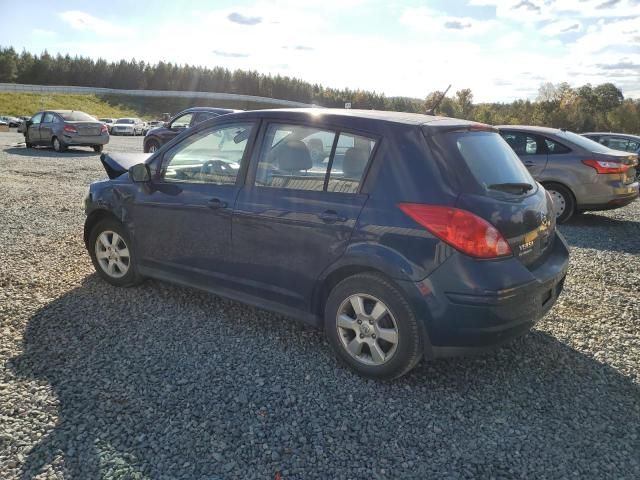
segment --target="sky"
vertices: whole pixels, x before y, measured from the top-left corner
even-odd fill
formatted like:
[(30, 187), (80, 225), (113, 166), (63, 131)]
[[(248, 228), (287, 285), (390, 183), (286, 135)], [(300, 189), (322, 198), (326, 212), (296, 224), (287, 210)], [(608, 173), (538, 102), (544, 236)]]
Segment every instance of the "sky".
[(0, 45), (38, 53), (45, 51), (113, 60), (136, 58), (147, 62), (168, 61), (184, 64), (250, 69), (265, 73), (288, 75), (330, 87), (374, 90), (390, 96), (424, 97), (433, 90), (472, 88), (476, 102), (506, 102), (521, 98), (534, 99), (542, 82), (567, 82), (573, 86), (613, 82), (627, 97), (640, 98), (640, 0), (444, 0), (422, 1), (375, 0), (336, 0), (156, 1), (57, 2), (34, 0), (24, 3), (0, 0)]

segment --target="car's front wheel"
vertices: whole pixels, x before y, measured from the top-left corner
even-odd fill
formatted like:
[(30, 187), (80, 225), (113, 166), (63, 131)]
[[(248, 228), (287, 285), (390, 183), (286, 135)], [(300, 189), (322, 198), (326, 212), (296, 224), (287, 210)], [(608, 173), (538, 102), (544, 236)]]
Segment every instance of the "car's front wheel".
[(153, 153), (159, 149), (160, 147), (159, 143), (155, 140), (150, 140), (147, 144), (145, 153)]
[(363, 273), (348, 278), (339, 283), (330, 293), (325, 308), (325, 333), (329, 342), (340, 359), (360, 375), (371, 378), (388, 379), (400, 377), (412, 369), (422, 357), (423, 349), (423, 340), (416, 316), (404, 295), (393, 283), (381, 275), (370, 273)]
[(108, 282), (115, 286), (126, 287), (134, 285), (140, 282), (141, 278), (137, 271), (133, 249), (129, 236), (123, 225), (113, 219), (108, 219), (99, 222), (92, 230), (89, 238), (88, 247), (91, 258), (97, 273)]

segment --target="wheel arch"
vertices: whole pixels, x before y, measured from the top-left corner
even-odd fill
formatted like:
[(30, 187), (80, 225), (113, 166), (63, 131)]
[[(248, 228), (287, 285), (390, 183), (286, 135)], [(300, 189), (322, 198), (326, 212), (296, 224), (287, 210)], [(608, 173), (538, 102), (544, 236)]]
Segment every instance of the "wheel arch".
[(545, 180), (541, 182), (540, 182), (546, 190), (548, 185), (558, 185), (564, 187), (570, 193), (573, 198), (574, 206), (574, 210), (579, 211), (577, 199), (576, 194), (572, 188), (566, 183), (562, 181), (554, 180)]
[(96, 209), (90, 213), (85, 221), (84, 226), (84, 232), (83, 237), (85, 245), (88, 248), (89, 237), (94, 227), (101, 221), (105, 219), (110, 219), (122, 224), (121, 220), (112, 212), (110, 210), (102, 209)]

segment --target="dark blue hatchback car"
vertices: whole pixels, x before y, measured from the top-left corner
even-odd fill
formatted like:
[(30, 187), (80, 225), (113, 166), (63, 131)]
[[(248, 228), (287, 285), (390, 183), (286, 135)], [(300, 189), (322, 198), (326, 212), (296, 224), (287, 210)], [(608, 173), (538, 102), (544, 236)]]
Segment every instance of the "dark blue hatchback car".
[(301, 319), (322, 328), (338, 356), (359, 374), (377, 378), (392, 378), (406, 373), (421, 359), (478, 351), (527, 332), (554, 304), (562, 289), (568, 265), (568, 248), (556, 228), (550, 195), (533, 178), (494, 128), (462, 120), (392, 112), (307, 109), (238, 112), (207, 121), (178, 136), (152, 155), (106, 153), (100, 157), (111, 179), (91, 184), (86, 203), (85, 242), (98, 274), (113, 285), (130, 286), (148, 276), (202, 289)]

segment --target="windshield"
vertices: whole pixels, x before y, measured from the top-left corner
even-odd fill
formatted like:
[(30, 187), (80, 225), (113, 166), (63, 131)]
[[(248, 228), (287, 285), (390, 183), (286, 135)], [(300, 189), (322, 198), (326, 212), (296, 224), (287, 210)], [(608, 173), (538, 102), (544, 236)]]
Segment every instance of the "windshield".
[(134, 123), (133, 119), (130, 119), (125, 118), (121, 119), (118, 119), (116, 123), (121, 124), (132, 124)]
[(594, 153), (610, 153), (610, 149), (607, 147), (597, 142), (572, 132), (565, 131), (561, 131), (556, 134), (560, 138), (564, 138), (584, 149)]
[(475, 179), (487, 190), (491, 186), (505, 184), (527, 184), (533, 186), (537, 184), (515, 153), (498, 133), (492, 132), (454, 132), (444, 134), (450, 144), (461, 156)]
[(58, 114), (66, 121), (93, 121), (93, 122), (97, 121), (95, 118), (83, 112), (75, 111), (69, 112), (62, 112)]

